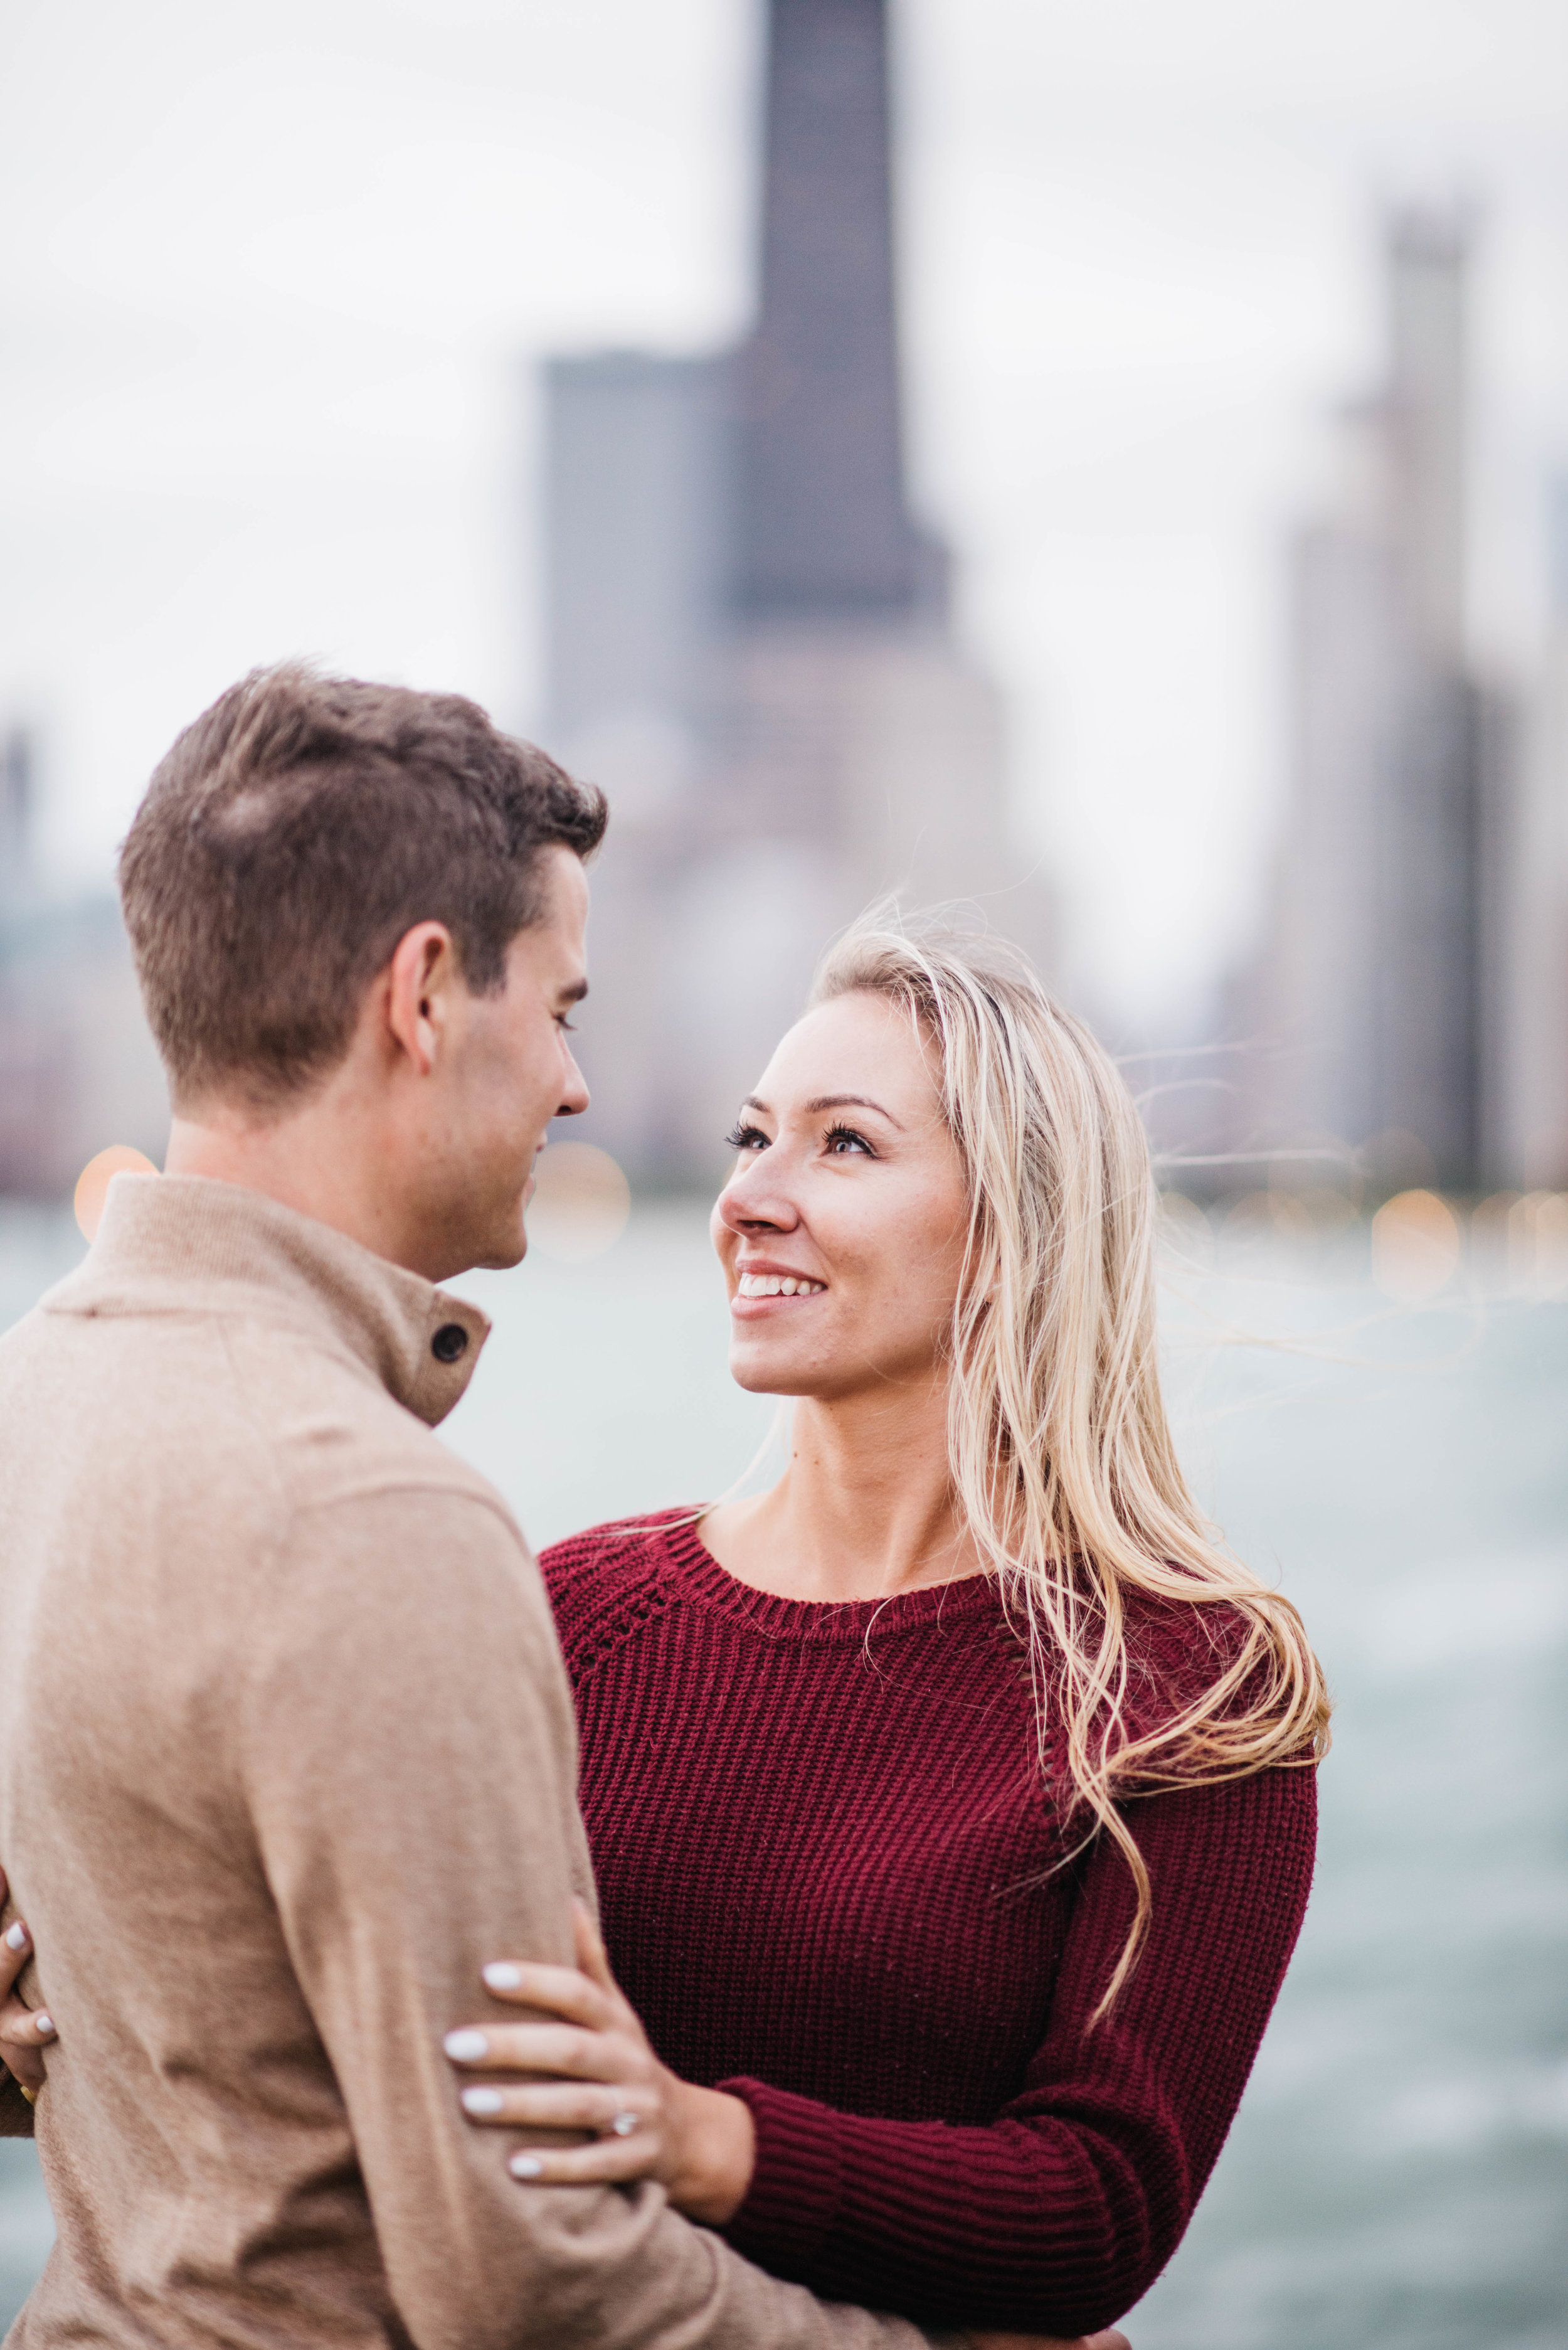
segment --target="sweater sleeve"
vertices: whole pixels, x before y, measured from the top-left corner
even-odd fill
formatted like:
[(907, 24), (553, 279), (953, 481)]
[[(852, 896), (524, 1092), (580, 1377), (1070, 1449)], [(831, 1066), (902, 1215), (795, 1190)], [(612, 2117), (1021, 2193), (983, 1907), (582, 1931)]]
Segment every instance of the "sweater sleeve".
[(1106, 2021), (1089, 2025), (1134, 1914), (1127, 1865), (1103, 1836), (1085, 1865), (1044, 2038), (1016, 2095), (983, 2127), (862, 2117), (743, 2078), (719, 2085), (749, 2104), (756, 2125), (757, 2163), (747, 2199), (726, 2232), (753, 2260), (820, 2292), (944, 2322), (1075, 2335), (1110, 2324), (1143, 2295), (1178, 2246), (1231, 2126), (1301, 1926), (1315, 1847), (1315, 1780), (1311, 1769), (1279, 1769), (1227, 1785), (1158, 1794), (1128, 1811), (1153, 1886), (1152, 1928), (1137, 1970)]
[(581, 1836), (574, 1803), (575, 1737), (568, 1690), (537, 1573), (499, 1511), (469, 1497), (417, 1489), (365, 1493), (301, 1514), (270, 1586), (267, 1622), (247, 1657), (241, 1727), (244, 1795), (261, 1863), (295, 1973), (346, 2113), (400, 2322), (391, 2331), (424, 2350), (925, 2350), (912, 2325), (858, 2308), (828, 2308), (804, 2289), (760, 2272), (718, 2238), (676, 2216), (658, 2188), (525, 2189), (506, 2174), (507, 2139), (466, 2125), (441, 2036), (484, 2013), (480, 1966), (496, 1954), (570, 1960), (569, 1895)]
[(0, 2137), (20, 2137), (34, 2136), (34, 2111), (13, 2076), (0, 2065)]

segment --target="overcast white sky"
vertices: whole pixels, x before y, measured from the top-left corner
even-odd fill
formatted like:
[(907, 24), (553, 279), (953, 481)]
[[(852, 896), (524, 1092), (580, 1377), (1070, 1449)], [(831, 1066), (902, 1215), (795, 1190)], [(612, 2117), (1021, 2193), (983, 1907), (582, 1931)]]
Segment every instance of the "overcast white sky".
[[(100, 877), (153, 762), (180, 725), (246, 667), (288, 651), (474, 694), (524, 728), (535, 706), (532, 355), (607, 342), (700, 347), (734, 335), (749, 305), (759, 6), (744, 0), (4, 0), (0, 53), (0, 715), (36, 723), (47, 754), (46, 858), (61, 879)], [(1199, 990), (1254, 920), (1281, 788), (1279, 576), (1282, 535), (1319, 475), (1324, 411), (1372, 377), (1379, 351), (1374, 234), (1379, 195), (1463, 192), (1480, 202), (1477, 637), (1490, 661), (1527, 670), (1540, 622), (1542, 485), (1568, 452), (1568, 7), (1546, 0), (894, 0), (902, 115), (903, 255), (917, 498), (959, 547), (965, 632), (1010, 693), (1019, 804), (1062, 889), (1076, 979), (1118, 1014), (1160, 1019)]]

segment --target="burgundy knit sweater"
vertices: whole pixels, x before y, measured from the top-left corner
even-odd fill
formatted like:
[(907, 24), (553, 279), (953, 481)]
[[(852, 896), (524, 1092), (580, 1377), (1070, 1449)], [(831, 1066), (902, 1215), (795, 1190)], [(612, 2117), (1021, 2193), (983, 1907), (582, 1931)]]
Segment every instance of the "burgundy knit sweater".
[[(761, 1594), (730, 1577), (688, 1526), (655, 1519), (598, 1528), (554, 1546), (543, 1561), (577, 1700), (583, 1798), (612, 1964), (663, 2060), (683, 2077), (743, 2096), (756, 2120), (756, 2173), (728, 2238), (763, 2266), (833, 2297), (943, 2322), (1075, 2334), (1110, 2324), (1142, 2295), (1179, 2243), (1231, 2121), (1299, 1929), (1312, 1871), (1315, 1812), (1313, 1772), (1279, 1769), (1222, 1788), (1153, 1795), (1129, 1813), (1154, 1887), (1152, 1937), (1108, 2022), (1088, 2028), (1133, 1915), (1129, 1872), (1106, 1841), (1064, 1869), (1059, 1821), (1039, 1767), (1023, 1654), (983, 1577), (877, 1603), (805, 1604)], [(1136, 1705), (1159, 1709), (1213, 1673), (1214, 1611), (1168, 1607), (1134, 1627)]]

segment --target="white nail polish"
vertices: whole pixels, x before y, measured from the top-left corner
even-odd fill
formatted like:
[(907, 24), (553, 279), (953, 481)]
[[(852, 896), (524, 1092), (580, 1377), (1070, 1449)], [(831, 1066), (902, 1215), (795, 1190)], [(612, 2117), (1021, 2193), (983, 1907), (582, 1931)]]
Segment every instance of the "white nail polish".
[(19, 1950), (26, 1947), (29, 1939), (27, 1929), (22, 1921), (18, 1920), (8, 1929), (4, 1937), (6, 1947), (13, 1950)]
[(513, 2177), (519, 2178), (533, 2178), (540, 2176), (544, 2166), (538, 2158), (529, 2155), (520, 2154), (512, 2158), (508, 2166)]
[(465, 2110), (472, 2116), (492, 2116), (504, 2111), (504, 2098), (501, 2091), (488, 2086), (473, 2086), (462, 2090), (461, 2101)]
[(482, 2032), (469, 2027), (453, 2031), (447, 2035), (442, 2045), (448, 2056), (457, 2061), (474, 2061), (482, 2059), (488, 2054), (489, 2046), (487, 2036)]
[(487, 1965), (482, 1970), (483, 1979), (488, 1988), (496, 1991), (512, 1991), (521, 1988), (524, 1981), (522, 1966), (513, 1962), (496, 1962)]
[(36, 2012), (34, 2018), (35, 2026), (39, 2034), (45, 2036), (53, 2036), (55, 2030), (51, 2019), (46, 2012)]

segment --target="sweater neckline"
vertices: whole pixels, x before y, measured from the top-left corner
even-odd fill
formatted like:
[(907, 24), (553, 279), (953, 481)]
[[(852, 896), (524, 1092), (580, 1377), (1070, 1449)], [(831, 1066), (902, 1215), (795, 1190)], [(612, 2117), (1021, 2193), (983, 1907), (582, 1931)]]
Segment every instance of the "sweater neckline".
[(702, 1541), (690, 1515), (683, 1513), (656, 1528), (667, 1565), (687, 1596), (770, 1640), (808, 1643), (863, 1641), (874, 1628), (879, 1636), (1002, 1612), (993, 1579), (984, 1573), (879, 1598), (812, 1602), (773, 1594), (744, 1584), (724, 1569)]

